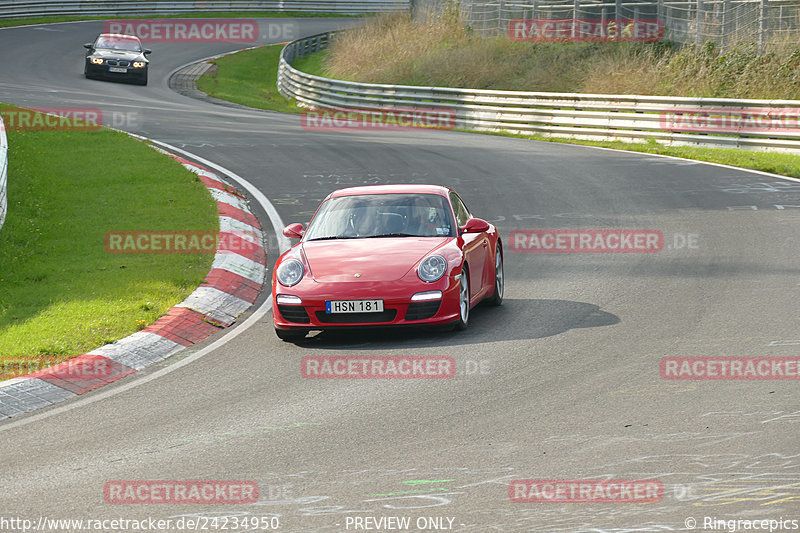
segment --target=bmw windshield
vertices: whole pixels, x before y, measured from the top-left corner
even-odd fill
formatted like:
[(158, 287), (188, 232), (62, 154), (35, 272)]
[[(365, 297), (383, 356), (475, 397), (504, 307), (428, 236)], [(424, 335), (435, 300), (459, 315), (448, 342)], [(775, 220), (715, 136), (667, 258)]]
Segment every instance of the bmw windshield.
[(142, 48), (140, 42), (134, 39), (119, 37), (99, 37), (94, 45), (94, 49), (104, 49), (134, 52), (141, 52)]

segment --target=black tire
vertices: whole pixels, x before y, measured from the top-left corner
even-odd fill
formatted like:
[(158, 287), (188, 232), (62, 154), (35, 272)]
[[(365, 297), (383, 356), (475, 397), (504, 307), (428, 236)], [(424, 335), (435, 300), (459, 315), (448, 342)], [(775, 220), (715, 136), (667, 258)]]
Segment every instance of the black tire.
[(307, 333), (305, 331), (289, 330), (279, 329), (275, 328), (275, 332), (278, 337), (283, 341), (288, 342), (295, 342), (305, 338)]
[(493, 295), (487, 299), (487, 303), (492, 306), (499, 306), (503, 303), (504, 289), (504, 273), (502, 249), (499, 239), (496, 245), (495, 266), (495, 289)]
[(465, 330), (468, 326), (470, 310), (470, 297), (469, 272), (466, 263), (462, 269), (460, 281), (459, 297), (460, 313), (459, 319), (454, 322), (454, 330)]

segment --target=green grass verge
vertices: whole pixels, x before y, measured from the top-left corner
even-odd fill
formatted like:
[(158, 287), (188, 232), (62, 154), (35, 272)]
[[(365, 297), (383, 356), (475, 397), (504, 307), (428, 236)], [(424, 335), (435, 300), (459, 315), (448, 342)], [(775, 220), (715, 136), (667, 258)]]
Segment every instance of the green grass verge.
[(104, 235), (109, 231), (134, 230), (218, 230), (217, 206), (200, 180), (177, 162), (122, 133), (104, 129), (93, 131), (8, 131), (8, 217), (0, 233), (0, 367), (3, 379), (40, 361), (57, 362), (81, 354), (140, 330), (190, 294), (203, 280), (213, 259), (213, 254), (109, 254), (104, 247)]
[(37, 24), (50, 24), (54, 23), (98, 20), (156, 18), (160, 19), (175, 18), (299, 18), (303, 17), (310, 18), (360, 17), (365, 15), (353, 15), (295, 12), (265, 12), (195, 12), (175, 14), (141, 14), (125, 16), (51, 16), (29, 17), (0, 20), (0, 28)]
[(328, 56), (328, 50), (326, 49), (319, 52), (314, 53), (304, 57), (296, 58), (292, 65), (296, 69), (309, 74), (325, 77), (330, 77), (325, 67), (325, 62)]
[(265, 46), (228, 55), (212, 61), (214, 67), (196, 81), (197, 88), (213, 97), (255, 108), (292, 113), (297, 113), (301, 111), (294, 103), (289, 101), (278, 92), (276, 84), (280, 54), (284, 44)]

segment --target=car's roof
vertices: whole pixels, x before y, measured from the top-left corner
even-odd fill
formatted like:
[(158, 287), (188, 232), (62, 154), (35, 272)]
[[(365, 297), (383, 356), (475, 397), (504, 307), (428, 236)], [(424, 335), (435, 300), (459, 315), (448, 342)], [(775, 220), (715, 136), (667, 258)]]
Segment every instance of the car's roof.
[(361, 186), (346, 188), (335, 191), (329, 195), (329, 198), (335, 197), (359, 195), (390, 194), (435, 194), (443, 196), (447, 196), (451, 189), (445, 186), (425, 184), (394, 184), (390, 185), (377, 185)]

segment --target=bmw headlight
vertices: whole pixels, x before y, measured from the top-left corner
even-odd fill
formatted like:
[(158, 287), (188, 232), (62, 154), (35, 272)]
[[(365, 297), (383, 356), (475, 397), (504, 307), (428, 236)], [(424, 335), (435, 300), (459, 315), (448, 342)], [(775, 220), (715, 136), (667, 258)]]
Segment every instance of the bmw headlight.
[(277, 280), (283, 285), (289, 287), (296, 285), (302, 278), (304, 274), (304, 268), (301, 262), (295, 259), (288, 259), (290, 260), (283, 261), (276, 271)]
[(133, 67), (136, 68), (143, 68), (144, 66), (144, 62), (138, 61), (134, 62), (133, 63)]
[(420, 264), (418, 268), (418, 275), (424, 282), (433, 282), (438, 280), (445, 274), (447, 267), (447, 262), (441, 255), (432, 255), (425, 258)]
[(90, 59), (90, 60), (92, 64), (100, 65), (103, 64), (103, 60), (102, 58), (98, 58), (94, 57)]

